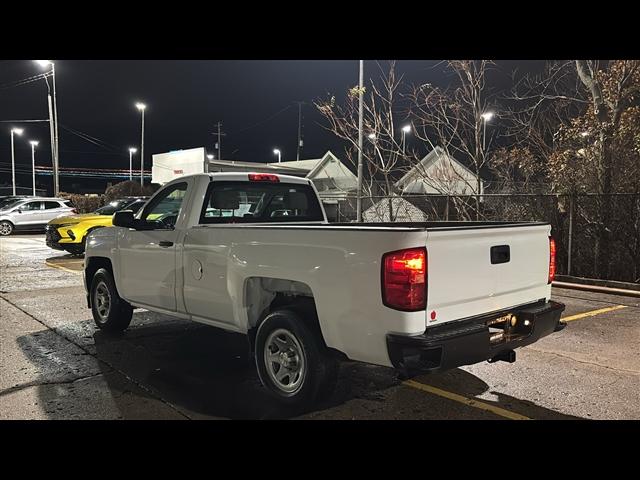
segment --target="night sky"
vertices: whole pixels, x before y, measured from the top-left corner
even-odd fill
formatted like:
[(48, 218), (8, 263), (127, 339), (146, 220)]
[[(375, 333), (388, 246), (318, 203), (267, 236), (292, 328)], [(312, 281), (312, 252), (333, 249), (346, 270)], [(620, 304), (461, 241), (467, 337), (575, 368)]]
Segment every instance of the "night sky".
[[(145, 146), (146, 168), (151, 168), (151, 154), (203, 146), (213, 153), (216, 140), (213, 135), (218, 120), (223, 122), (222, 158), (246, 161), (278, 161), (271, 151), (276, 147), (281, 148), (283, 160), (295, 160), (298, 112), (295, 101), (311, 102), (316, 99), (335, 94), (338, 101), (344, 98), (347, 90), (358, 83), (358, 61), (326, 61), (210, 60), (204, 61), (182, 60), (119, 61), (111, 60), (55, 60), (59, 119), (60, 167), (128, 168), (128, 146), (140, 146), (140, 114), (134, 105), (137, 100), (147, 104), (145, 119)], [(15, 87), (8, 85), (41, 72), (42, 68), (30, 60), (0, 60), (0, 120), (48, 119), (46, 83), (42, 80)], [(16, 164), (31, 168), (29, 139), (41, 140), (36, 155), (36, 164), (51, 165), (48, 123), (4, 123), (0, 124), (0, 184), (10, 182), (10, 127), (14, 125), (25, 128), (25, 135), (16, 141)], [(304, 158), (317, 158), (329, 149), (340, 156), (343, 150), (342, 144), (321, 126), (323, 119), (311, 104), (303, 107)], [(397, 71), (409, 83), (429, 82), (445, 86), (452, 80), (437, 61), (404, 61), (397, 61)], [(490, 78), (493, 88), (499, 90), (509, 87), (509, 75), (512, 70), (535, 71), (543, 63), (538, 61), (499, 61)], [(65, 127), (96, 137), (106, 148), (92, 144), (69, 132)], [(365, 61), (365, 77), (379, 75), (381, 70), (375, 61)], [(30, 186), (30, 175), (17, 177), (20, 185)], [(140, 165), (137, 155), (134, 159), (134, 169)]]

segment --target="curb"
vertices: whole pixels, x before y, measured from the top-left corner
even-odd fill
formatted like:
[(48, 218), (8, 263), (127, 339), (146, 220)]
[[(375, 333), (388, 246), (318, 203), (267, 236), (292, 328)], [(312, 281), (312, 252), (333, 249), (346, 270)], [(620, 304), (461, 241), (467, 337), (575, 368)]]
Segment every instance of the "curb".
[(556, 281), (552, 282), (553, 287), (570, 289), (609, 294), (626, 296), (640, 298), (640, 291), (617, 288), (599, 286)]

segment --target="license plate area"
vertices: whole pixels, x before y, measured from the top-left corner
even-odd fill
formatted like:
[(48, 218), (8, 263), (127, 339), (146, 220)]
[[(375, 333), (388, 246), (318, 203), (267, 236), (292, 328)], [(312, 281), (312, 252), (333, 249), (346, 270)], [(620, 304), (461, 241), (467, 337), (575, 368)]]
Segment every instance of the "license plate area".
[(517, 312), (513, 312), (502, 315), (486, 321), (486, 325), (489, 329), (490, 343), (493, 346), (514, 341), (525, 338), (532, 333), (534, 322), (532, 317), (528, 315), (522, 315)]

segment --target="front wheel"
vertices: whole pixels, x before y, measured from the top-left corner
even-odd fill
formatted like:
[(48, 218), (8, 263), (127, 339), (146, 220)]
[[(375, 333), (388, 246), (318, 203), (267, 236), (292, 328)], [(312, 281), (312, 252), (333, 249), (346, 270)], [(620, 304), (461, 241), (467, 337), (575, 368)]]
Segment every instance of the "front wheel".
[(131, 305), (119, 296), (111, 273), (106, 268), (100, 268), (94, 275), (91, 286), (91, 307), (94, 320), (98, 328), (110, 332), (120, 332), (125, 330), (129, 325), (132, 319), (133, 309)]
[(6, 236), (10, 235), (13, 231), (14, 227), (13, 226), (10, 222), (6, 221), (2, 221), (1, 223), (0, 221), (0, 236)]
[(316, 400), (326, 397), (333, 391), (337, 380), (337, 359), (332, 356), (324, 345), (319, 332), (307, 325), (299, 313), (289, 310), (277, 310), (268, 315), (259, 327), (256, 337), (256, 365), (261, 382), (274, 396), (282, 402), (296, 408), (304, 409), (313, 405)]

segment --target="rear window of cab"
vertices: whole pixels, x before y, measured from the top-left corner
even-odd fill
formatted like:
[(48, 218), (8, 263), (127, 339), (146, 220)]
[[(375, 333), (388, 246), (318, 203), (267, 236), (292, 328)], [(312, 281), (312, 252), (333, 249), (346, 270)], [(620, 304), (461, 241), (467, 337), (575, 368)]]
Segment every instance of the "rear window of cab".
[(305, 185), (270, 182), (236, 182), (214, 181), (208, 187), (200, 217), (200, 224), (239, 223), (269, 223), (323, 221), (323, 214), (316, 195), (311, 186)]

